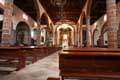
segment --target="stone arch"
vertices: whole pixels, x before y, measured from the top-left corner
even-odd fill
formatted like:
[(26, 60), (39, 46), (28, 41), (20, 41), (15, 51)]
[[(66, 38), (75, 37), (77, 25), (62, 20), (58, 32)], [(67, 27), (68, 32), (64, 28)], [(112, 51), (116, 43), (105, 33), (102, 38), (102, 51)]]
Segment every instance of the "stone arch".
[(93, 2), (93, 0), (88, 0), (87, 7), (87, 13), (86, 11), (87, 15), (89, 15), (90, 16), (92, 4)]
[[(48, 17), (46, 13), (43, 13), (40, 20), (41, 27), (40, 32), (41, 30), (41, 41), (42, 45), (49, 45), (50, 41), (49, 43), (50, 39), (50, 35), (52, 31), (51, 30), (51, 26), (53, 26), (49, 24), (49, 22)], [(42, 33), (43, 31), (44, 35), (43, 37)]]
[(101, 35), (100, 33), (101, 36), (103, 34), (110, 29), (107, 28), (107, 22), (105, 22), (100, 31)]
[(17, 25), (16, 30), (16, 45), (20, 45), (24, 46), (32, 44), (31, 43), (31, 39), (30, 28), (27, 23), (23, 22), (19, 22)]
[(81, 47), (86, 47), (87, 45), (87, 34), (86, 21), (86, 13), (84, 11), (82, 12), (81, 21), (80, 33), (81, 35), (80, 34), (81, 37)]
[(37, 0), (33, 0), (35, 9), (36, 9), (36, 14), (39, 20), (40, 15), (40, 11), (39, 2)]
[(54, 24), (50, 23), (50, 28), (53, 33), (53, 25)]
[[(74, 32), (75, 32), (75, 30), (74, 27), (72, 25), (65, 23), (64, 24), (59, 24), (59, 25), (57, 25), (57, 27), (56, 27), (56, 31), (55, 31), (56, 32), (56, 37), (57, 38), (56, 41), (57, 41), (57, 45), (62, 46), (62, 39), (64, 34), (67, 34), (68, 35), (68, 39), (69, 40), (68, 43), (69, 45), (74, 45), (74, 37), (76, 36), (74, 34), (75, 34)], [(66, 26), (66, 27), (65, 27)], [(63, 34), (63, 35), (62, 34)], [(62, 35), (62, 36), (61, 35)], [(70, 36), (71, 35), (71, 36)]]
[(100, 42), (102, 48), (103, 47), (107, 47), (108, 43), (108, 34), (107, 34), (109, 30), (110, 32), (110, 28), (107, 27), (107, 22), (105, 22), (100, 31), (100, 36), (101, 44)]
[(47, 25), (47, 27), (49, 23), (47, 15), (44, 13), (43, 13), (40, 20), (40, 24), (43, 25)]

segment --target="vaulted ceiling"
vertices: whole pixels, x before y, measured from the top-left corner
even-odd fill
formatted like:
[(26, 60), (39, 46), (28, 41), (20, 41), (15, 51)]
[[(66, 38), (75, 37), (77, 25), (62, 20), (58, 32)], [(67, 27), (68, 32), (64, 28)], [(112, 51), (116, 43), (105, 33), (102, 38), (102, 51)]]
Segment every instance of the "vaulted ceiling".
[(62, 18), (72, 21), (77, 22), (80, 16), (80, 14), (82, 10), (83, 6), (84, 7), (86, 0), (66, 0), (66, 3), (62, 9), (62, 12), (61, 9), (59, 6), (55, 5), (54, 6), (52, 2), (51, 4), (51, 0), (40, 0), (41, 3), (49, 15), (53, 22), (54, 23), (60, 20), (61, 18), (61, 13), (64, 17)]
[[(76, 24), (80, 16), (82, 10), (87, 0), (65, 0), (67, 1), (65, 5), (62, 9), (62, 13), (64, 17), (64, 19), (65, 19), (75, 22)], [(98, 19), (104, 14), (106, 13), (106, 0), (93, 0), (91, 10), (90, 17), (91, 15), (91, 24), (95, 22)], [(53, 22), (54, 23), (60, 20), (61, 19), (60, 15), (61, 17), (61, 10), (60, 10), (61, 8), (57, 6), (52, 4), (51, 1), (52, 0), (40, 0), (38, 1), (42, 4), (44, 8), (47, 12), (49, 16)], [(36, 12), (37, 12), (35, 7), (34, 0), (14, 0), (14, 4), (16, 5), (24, 11), (35, 20), (37, 20), (37, 16)], [(119, 2), (120, 0), (116, 0), (116, 2)]]

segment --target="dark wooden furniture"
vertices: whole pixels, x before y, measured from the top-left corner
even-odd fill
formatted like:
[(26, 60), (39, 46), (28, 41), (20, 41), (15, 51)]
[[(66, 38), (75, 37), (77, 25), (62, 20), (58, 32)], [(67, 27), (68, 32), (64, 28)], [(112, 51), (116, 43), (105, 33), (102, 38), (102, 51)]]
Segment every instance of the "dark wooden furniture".
[[(37, 61), (38, 60), (47, 56), (60, 49), (56, 47), (47, 47), (31, 46), (0, 46), (0, 70), (1, 69), (0, 72), (11, 72), (11, 71), (6, 71), (6, 70), (4, 71), (3, 69), (4, 67), (4, 69), (9, 67), (10, 68), (16, 68), (13, 70), (12, 71), (17, 70), (21, 70), (20, 69), (25, 67), (27, 65), (25, 64), (30, 64), (32, 61), (32, 63)], [(1, 68), (2, 67), (2, 70)]]
[(25, 54), (24, 56), (20, 48), (18, 47), (0, 47), (0, 59), (3, 59), (8, 61), (9, 63), (11, 60), (15, 60), (18, 61), (17, 65), (15, 66), (16, 68), (16, 70), (20, 70), (20, 69), (25, 67)]
[(62, 76), (62, 80), (64, 80), (65, 77), (73, 77), (84, 78), (101, 79), (109, 79), (116, 80), (116, 79), (120, 80), (120, 49), (103, 48), (64, 48), (66, 49), (62, 49), (64, 50), (60, 52), (59, 57), (59, 61), (60, 75)]
[(56, 52), (58, 49), (57, 47), (46, 47), (32, 46), (23, 46), (25, 47), (21, 47), (21, 49), (26, 56), (27, 57), (32, 57), (33, 58), (32, 62), (36, 62), (36, 61), (45, 57), (51, 54), (52, 53)]

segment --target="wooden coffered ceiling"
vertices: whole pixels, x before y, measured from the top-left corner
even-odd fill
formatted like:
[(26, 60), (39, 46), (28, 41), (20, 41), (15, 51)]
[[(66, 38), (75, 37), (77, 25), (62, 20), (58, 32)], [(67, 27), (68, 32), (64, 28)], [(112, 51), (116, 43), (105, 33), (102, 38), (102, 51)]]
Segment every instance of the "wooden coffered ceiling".
[[(63, 8), (62, 14), (64, 15), (64, 19), (72, 21), (76, 23), (77, 23), (78, 20), (80, 16), (82, 10), (87, 0), (67, 0), (67, 1), (64, 7)], [(90, 14), (91, 18), (91, 24), (93, 23), (103, 15), (106, 13), (106, 0), (93, 0), (92, 2), (92, 6), (90, 11), (92, 12)], [(60, 20), (61, 17), (60, 16), (61, 14), (60, 7), (56, 6), (51, 3), (51, 0), (39, 0), (39, 1), (43, 6), (46, 11), (53, 22), (54, 23), (55, 23)], [(35, 5), (33, 0), (15, 0), (14, 3), (16, 5), (24, 11), (35, 20), (37, 20), (37, 13), (36, 15), (37, 9), (36, 11)], [(120, 0), (116, 0), (116, 3), (120, 1)]]

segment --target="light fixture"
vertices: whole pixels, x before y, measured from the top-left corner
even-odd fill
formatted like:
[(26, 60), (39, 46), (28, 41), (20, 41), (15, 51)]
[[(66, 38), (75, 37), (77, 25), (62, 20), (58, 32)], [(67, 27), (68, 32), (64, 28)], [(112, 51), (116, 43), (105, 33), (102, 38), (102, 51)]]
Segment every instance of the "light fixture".
[(107, 20), (107, 15), (105, 13), (104, 18), (104, 22), (108, 21)]
[(0, 15), (0, 21), (4, 20), (3, 19), (3, 15)]
[(94, 24), (95, 28), (97, 26), (97, 22), (95, 22)]
[(22, 17), (26, 20), (28, 20), (28, 16), (25, 14), (23, 14)]
[(0, 0), (0, 2), (3, 6), (5, 4), (5, 0)]
[(36, 22), (34, 22), (34, 26), (37, 27), (38, 26)]

